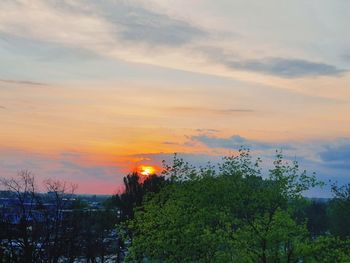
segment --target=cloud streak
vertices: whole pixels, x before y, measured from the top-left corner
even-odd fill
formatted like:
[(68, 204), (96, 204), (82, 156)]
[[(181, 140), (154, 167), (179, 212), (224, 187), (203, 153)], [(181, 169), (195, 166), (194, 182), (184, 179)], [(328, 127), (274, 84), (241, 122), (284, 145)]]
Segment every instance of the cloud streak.
[(238, 108), (218, 109), (213, 108), (197, 107), (176, 107), (169, 109), (179, 114), (181, 113), (188, 114), (193, 114), (198, 115), (196, 114), (211, 115), (229, 115), (246, 114), (250, 114), (256, 112), (252, 109), (246, 108)]
[(206, 135), (196, 135), (189, 138), (193, 141), (202, 143), (210, 148), (219, 148), (236, 150), (243, 146), (243, 147), (247, 147), (256, 150), (282, 149), (289, 149), (292, 147), (286, 144), (267, 143), (253, 140), (249, 140), (238, 135), (234, 135), (230, 137), (226, 138), (214, 137)]
[(240, 57), (238, 55), (223, 49), (215, 47), (202, 47), (198, 50), (211, 61), (221, 64), (229, 69), (236, 70), (245, 71), (275, 76), (283, 78), (296, 78), (307, 77), (330, 76), (340, 76), (347, 72), (347, 71), (332, 65), (324, 63), (311, 61), (305, 59), (297, 58), (274, 57), (270, 57), (255, 59), (248, 59)]
[(302, 59), (273, 58), (266, 58), (260, 60), (226, 61), (222, 61), (226, 66), (233, 69), (251, 71), (259, 73), (277, 76), (287, 78), (311, 77), (324, 76), (339, 76), (347, 71), (337, 68), (335, 66), (323, 63), (318, 63)]
[(10, 84), (21, 85), (39, 86), (47, 86), (47, 84), (45, 83), (37, 82), (33, 81), (19, 80), (2, 79), (0, 79), (0, 83)]

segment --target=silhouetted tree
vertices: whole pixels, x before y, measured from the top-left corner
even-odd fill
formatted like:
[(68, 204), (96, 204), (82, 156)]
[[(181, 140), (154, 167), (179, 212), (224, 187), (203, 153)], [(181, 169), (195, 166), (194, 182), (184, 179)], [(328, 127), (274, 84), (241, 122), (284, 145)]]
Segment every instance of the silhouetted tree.
[(123, 193), (119, 195), (116, 195), (109, 199), (106, 203), (109, 207), (115, 206), (121, 209), (121, 220), (133, 218), (134, 212), (134, 208), (141, 205), (145, 195), (148, 193), (155, 193), (159, 192), (161, 188), (165, 185), (166, 181), (164, 176), (159, 176), (155, 174), (149, 176), (141, 183), (140, 177), (137, 173), (133, 173), (128, 175), (123, 178), (124, 186), (125, 189)]
[(313, 237), (316, 237), (325, 234), (329, 231), (330, 223), (329, 217), (327, 211), (328, 204), (329, 203), (312, 200), (309, 205), (307, 205), (306, 209), (307, 227)]

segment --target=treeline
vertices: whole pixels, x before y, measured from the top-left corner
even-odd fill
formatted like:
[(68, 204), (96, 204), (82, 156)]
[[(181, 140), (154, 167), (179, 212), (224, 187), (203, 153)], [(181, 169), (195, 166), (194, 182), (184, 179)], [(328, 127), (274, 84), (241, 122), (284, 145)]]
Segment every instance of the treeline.
[[(225, 157), (220, 164), (196, 168), (175, 155), (172, 165), (165, 164), (161, 175), (151, 175), (142, 179), (136, 172), (123, 177), (124, 191), (109, 198), (103, 204), (103, 209), (85, 209), (86, 205), (78, 199), (72, 199), (75, 187), (56, 181), (45, 181), (51, 203), (56, 203), (50, 210), (43, 204), (48, 201), (37, 193), (33, 176), (27, 172), (22, 172), (16, 180), (12, 179), (2, 180), (2, 184), (18, 201), (17, 206), (20, 220), (17, 225), (2, 220), (0, 233), (1, 245), (0, 255), (2, 262), (180, 262), (214, 262), (263, 263), (298, 262), (345, 263), (350, 261), (350, 185), (340, 186), (332, 185), (333, 198), (327, 200), (307, 199), (302, 195), (311, 188), (323, 186), (325, 184), (300, 169), (297, 162), (287, 163), (278, 152), (271, 169), (265, 174), (260, 167), (261, 160), (252, 158), (248, 150), (241, 149), (238, 155)], [(42, 211), (43, 219), (32, 216), (38, 211)], [(67, 199), (75, 202), (66, 203)]]
[(350, 184), (342, 187), (332, 186), (334, 198), (324, 201), (314, 200), (303, 197), (303, 193), (313, 187), (323, 186), (313, 175), (309, 176), (305, 171), (300, 171), (297, 162), (287, 163), (279, 153), (267, 175), (260, 168), (260, 158), (254, 161), (247, 150), (241, 150), (239, 155), (224, 158), (222, 163), (215, 167), (210, 165), (200, 168), (194, 167), (175, 156), (173, 165), (165, 167), (161, 177), (155, 175), (149, 179), (157, 183), (150, 189), (139, 182), (136, 174), (125, 178), (126, 193), (114, 197), (115, 204), (124, 207), (125, 221), (117, 226), (119, 233), (124, 233), (124, 240), (129, 243), (126, 262), (239, 262), (245, 263), (254, 262), (320, 262), (339, 263), (350, 262)]

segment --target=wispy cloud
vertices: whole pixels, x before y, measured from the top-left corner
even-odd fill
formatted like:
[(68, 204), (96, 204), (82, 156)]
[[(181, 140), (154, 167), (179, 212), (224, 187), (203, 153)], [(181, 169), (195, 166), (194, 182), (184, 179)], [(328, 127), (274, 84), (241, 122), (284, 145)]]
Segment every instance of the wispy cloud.
[[(101, 2), (91, 1), (82, 2), (74, 1), (50, 2), (38, 0), (32, 3), (22, 2), (3, 2), (0, 6), (2, 10), (0, 18), (0, 32), (20, 37), (25, 37), (45, 41), (70, 47), (77, 47), (89, 50), (104, 56), (116, 56), (128, 54), (132, 57), (137, 54), (129, 54), (130, 44), (137, 46), (144, 44), (152, 46), (180, 46), (190, 42), (194, 39), (206, 36), (205, 30), (179, 19), (173, 18), (161, 13), (157, 13), (131, 1), (105, 1)], [(17, 16), (17, 13), (23, 13), (22, 17)], [(125, 46), (125, 42), (129, 42), (129, 46)]]
[(0, 83), (12, 84), (21, 85), (39, 86), (46, 86), (49, 84), (39, 82), (23, 80), (18, 80), (4, 79), (0, 79)]
[(213, 129), (196, 129), (196, 132), (205, 133), (216, 133), (220, 131), (221, 130)]
[[(38, 0), (31, 2), (3, 1), (0, 5), (0, 32), (6, 34), (21, 38), (25, 38), (62, 46), (68, 48), (88, 51), (99, 56), (139, 63), (143, 63), (195, 72), (215, 74), (229, 76), (230, 74), (217, 72), (214, 64), (218, 63), (232, 71), (243, 71), (276, 76), (284, 78), (296, 78), (326, 76), (339, 76), (347, 71), (334, 65), (322, 62), (317, 62), (299, 57), (289, 56), (264, 57), (257, 59), (251, 59), (244, 55), (231, 55), (240, 53), (239, 44), (232, 47), (230, 42), (225, 43), (225, 38), (213, 40), (218, 35), (219, 31), (214, 32), (186, 20), (163, 13), (159, 10), (153, 9), (144, 2), (119, 0), (113, 1), (44, 1)], [(204, 41), (212, 44), (214, 48), (210, 49), (201, 47)], [(202, 61), (205, 56), (207, 61)], [(157, 46), (157, 52), (154, 51)]]
[(227, 149), (236, 150), (243, 146), (243, 147), (247, 147), (256, 150), (281, 149), (290, 149), (291, 147), (290, 145), (264, 142), (252, 140), (247, 139), (238, 135), (234, 135), (227, 138), (223, 138), (205, 135), (196, 135), (190, 137), (190, 140), (202, 143), (210, 148), (222, 148)]
[(220, 115), (228, 115), (247, 114), (256, 112), (252, 109), (246, 108), (238, 108), (218, 109), (213, 108), (197, 107), (175, 107), (170, 109), (171, 111), (175, 111), (177, 113), (193, 114)]
[(105, 54), (115, 42), (113, 36), (113, 30), (110, 24), (103, 19), (94, 15), (88, 15), (82, 3), (74, 2), (78, 4), (78, 8), (72, 9), (73, 1), (70, 5), (65, 1), (60, 2), (56, 1), (43, 1), (39, 0), (30, 2), (24, 1), (3, 1), (0, 5), (1, 9), (0, 14), (0, 32), (18, 37), (37, 40), (64, 46), (69, 47), (74, 47), (92, 51), (101, 54)]
[(337, 67), (326, 63), (310, 61), (305, 59), (297, 58), (271, 57), (256, 59), (249, 59), (243, 58), (227, 50), (215, 47), (202, 47), (197, 49), (210, 60), (223, 65), (229, 69), (253, 72), (263, 74), (271, 75), (286, 78), (316, 77), (319, 76), (340, 76), (348, 71)]
[(117, 31), (117, 35), (123, 40), (151, 45), (162, 46), (160, 45), (171, 46), (180, 46), (190, 42), (194, 39), (206, 36), (208, 34), (204, 30), (185, 21), (174, 18), (164, 14), (157, 13), (139, 5), (136, 6), (129, 1), (118, 1), (114, 2), (104, 2), (104, 4), (94, 5), (98, 8), (102, 8), (105, 19), (117, 27), (122, 27)]
[(282, 77), (291, 78), (305, 77), (330, 76), (339, 76), (347, 71), (337, 68), (335, 66), (323, 63), (318, 63), (302, 59), (275, 58), (266, 58), (259, 60), (228, 61), (224, 61), (224, 64), (230, 68), (240, 70), (245, 70), (250, 71)]

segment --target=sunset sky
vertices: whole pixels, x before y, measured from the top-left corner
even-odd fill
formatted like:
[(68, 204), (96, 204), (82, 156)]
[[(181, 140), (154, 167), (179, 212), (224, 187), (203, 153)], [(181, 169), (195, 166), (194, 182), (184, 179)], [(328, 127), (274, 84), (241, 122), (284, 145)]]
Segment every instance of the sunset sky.
[[(124, 175), (142, 164), (159, 166), (162, 159), (169, 160), (174, 152), (195, 164), (203, 164), (208, 160), (217, 161), (223, 155), (233, 153), (243, 144), (268, 163), (277, 149), (282, 149), (287, 158), (300, 160), (301, 167), (316, 173), (319, 179), (350, 183), (350, 43), (350, 0), (241, 1), (231, 0), (106, 0), (102, 1), (52, 0), (0, 0), (0, 176), (14, 176), (18, 170), (27, 169), (37, 175), (39, 181), (45, 178), (56, 178), (79, 184), (78, 192), (111, 194), (119, 189)], [(327, 190), (318, 190), (312, 195), (327, 196)]]

